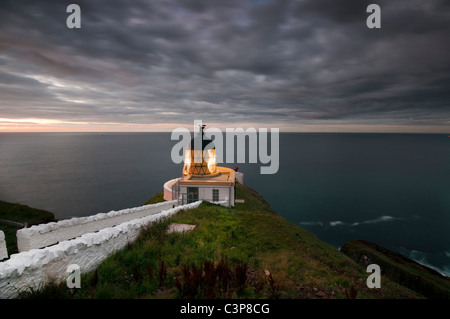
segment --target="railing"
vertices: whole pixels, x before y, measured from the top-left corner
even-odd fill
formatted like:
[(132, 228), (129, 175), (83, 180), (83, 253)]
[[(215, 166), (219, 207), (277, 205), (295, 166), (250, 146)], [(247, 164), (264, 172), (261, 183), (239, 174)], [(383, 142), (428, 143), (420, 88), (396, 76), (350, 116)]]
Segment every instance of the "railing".
[(177, 200), (179, 205), (181, 204), (180, 201), (179, 197), (180, 193), (180, 189), (179, 180), (173, 184), (172, 189), (172, 200)]

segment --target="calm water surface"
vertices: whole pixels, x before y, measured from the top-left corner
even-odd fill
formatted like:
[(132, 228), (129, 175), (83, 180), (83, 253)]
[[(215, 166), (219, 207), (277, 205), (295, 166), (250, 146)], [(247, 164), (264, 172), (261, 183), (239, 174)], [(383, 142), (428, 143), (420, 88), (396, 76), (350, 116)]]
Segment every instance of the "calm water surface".
[[(439, 134), (313, 134), (281, 133), (280, 138), (280, 169), (276, 175), (259, 175), (260, 164), (224, 164), (229, 167), (238, 166), (245, 175), (245, 183), (254, 188), (285, 218), (317, 235), (321, 239), (337, 247), (349, 240), (365, 239), (397, 251), (450, 275), (450, 137)], [(51, 211), (60, 219), (106, 212), (140, 205), (161, 190), (164, 182), (181, 174), (182, 165), (173, 164), (169, 154), (176, 141), (170, 141), (170, 133), (42, 133), (38, 134), (12, 133), (0, 133), (0, 200), (16, 202)]]

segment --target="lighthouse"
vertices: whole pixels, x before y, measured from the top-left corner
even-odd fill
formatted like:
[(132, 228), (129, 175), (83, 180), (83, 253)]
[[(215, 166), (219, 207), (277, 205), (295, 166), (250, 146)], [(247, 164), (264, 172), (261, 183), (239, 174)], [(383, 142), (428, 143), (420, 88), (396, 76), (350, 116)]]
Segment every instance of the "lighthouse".
[(204, 177), (208, 176), (210, 177), (218, 174), (216, 165), (217, 163), (216, 158), (215, 147), (211, 139), (206, 139), (204, 135), (204, 131), (205, 125), (200, 126), (200, 133), (195, 136), (186, 147), (185, 156), (185, 162), (183, 170), (183, 176), (191, 175), (197, 177)]
[(185, 159), (181, 177), (170, 180), (164, 184), (164, 200), (178, 200), (178, 204), (185, 204), (201, 200), (218, 203), (228, 207), (234, 206), (235, 196), (236, 170), (217, 166), (216, 151), (213, 141), (205, 137), (204, 133), (205, 125), (199, 126), (199, 131), (185, 148)]

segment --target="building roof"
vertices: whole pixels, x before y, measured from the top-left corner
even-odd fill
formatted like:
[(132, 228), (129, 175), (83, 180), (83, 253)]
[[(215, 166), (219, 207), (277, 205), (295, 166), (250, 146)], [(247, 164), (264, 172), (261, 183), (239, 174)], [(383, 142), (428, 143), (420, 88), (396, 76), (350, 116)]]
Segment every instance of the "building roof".
[(218, 174), (211, 176), (205, 175), (207, 176), (199, 176), (187, 175), (180, 179), (179, 184), (182, 185), (208, 185), (215, 186), (213, 185), (222, 186), (233, 186), (235, 183), (235, 170), (223, 167), (216, 167)]

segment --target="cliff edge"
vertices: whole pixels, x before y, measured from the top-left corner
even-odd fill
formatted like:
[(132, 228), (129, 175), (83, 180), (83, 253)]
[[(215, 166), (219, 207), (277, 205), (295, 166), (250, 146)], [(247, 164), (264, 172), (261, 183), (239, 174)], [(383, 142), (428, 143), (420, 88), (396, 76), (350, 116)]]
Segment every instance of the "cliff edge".
[(433, 269), (418, 263), (397, 253), (372, 243), (362, 240), (346, 242), (341, 248), (341, 252), (348, 256), (356, 262), (366, 268), (370, 264), (378, 264), (382, 270), (381, 274), (393, 281), (418, 293), (428, 298), (433, 298), (446, 299), (450, 298), (450, 279), (442, 275)]

